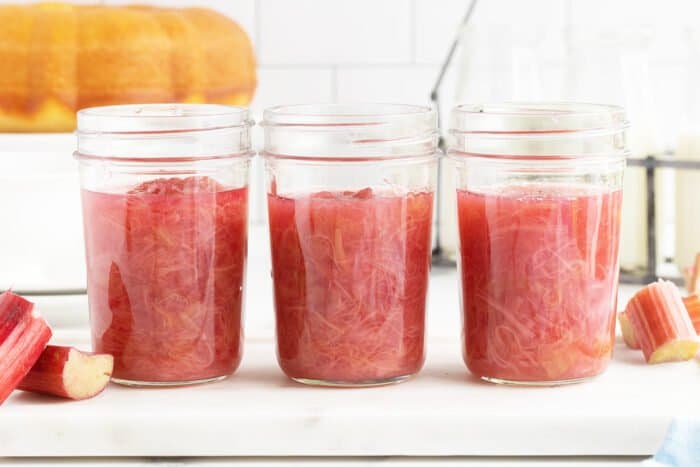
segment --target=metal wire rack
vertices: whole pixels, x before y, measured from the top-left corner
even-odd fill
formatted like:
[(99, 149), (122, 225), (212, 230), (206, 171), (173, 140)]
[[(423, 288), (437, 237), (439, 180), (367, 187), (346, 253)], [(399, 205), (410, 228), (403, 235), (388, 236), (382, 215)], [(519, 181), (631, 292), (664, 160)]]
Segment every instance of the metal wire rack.
[[(635, 273), (621, 273), (621, 279), (622, 283), (643, 284), (653, 282), (659, 279), (657, 259), (656, 200), (655, 184), (657, 169), (668, 168), (679, 170), (700, 170), (700, 160), (678, 159), (673, 157), (673, 153), (669, 152), (662, 155), (649, 155), (645, 158), (627, 159), (627, 166), (641, 167), (645, 170), (646, 198), (647, 238), (647, 251), (646, 268), (642, 271)], [(678, 283), (684, 282), (682, 277), (664, 277)]]

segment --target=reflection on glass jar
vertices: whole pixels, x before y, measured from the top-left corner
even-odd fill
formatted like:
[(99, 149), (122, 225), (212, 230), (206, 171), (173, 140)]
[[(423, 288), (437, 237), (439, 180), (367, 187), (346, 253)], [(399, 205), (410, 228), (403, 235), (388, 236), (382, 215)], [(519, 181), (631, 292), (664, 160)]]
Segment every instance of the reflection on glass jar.
[(78, 148), (76, 156), (80, 162), (90, 316), (94, 351), (112, 354), (115, 359), (114, 382), (135, 385), (179, 385), (219, 379), (231, 374), (240, 362), (242, 346), (241, 319), (246, 248), (248, 163), (250, 155), (249, 122), (246, 109), (208, 105), (144, 105), (103, 107), (83, 110), (78, 115)]
[[(494, 101), (558, 101), (564, 98), (566, 78), (563, 65), (566, 51), (564, 30), (555, 22), (538, 25), (510, 23), (506, 25), (487, 24), (479, 16), (485, 14), (479, 9), (485, 4), (478, 4), (473, 18), (460, 36), (460, 54), (455, 66), (456, 89), (454, 95), (454, 102)], [(438, 242), (443, 259), (457, 260), (457, 213), (454, 180), (450, 175), (454, 170), (454, 162), (448, 158), (441, 159), (440, 191)]]
[(264, 117), (268, 205), (276, 319), (278, 360), (283, 371), (294, 380), (307, 384), (353, 386), (377, 385), (401, 381), (418, 372), (424, 362), (425, 310), (431, 247), (431, 232), (437, 156), (436, 114), (428, 108), (410, 106), (369, 104), (353, 106), (332, 105), (279, 107), (266, 110)]
[(460, 255), (461, 293), (463, 313), (464, 359), (471, 372), (486, 380), (499, 383), (552, 385), (578, 381), (597, 375), (605, 369), (612, 355), (619, 269), (620, 217), (622, 197), (621, 185), (625, 154), (624, 131), (626, 124), (622, 110), (616, 107), (576, 104), (505, 104), (489, 106), (460, 106), (453, 111), (448, 154), (456, 163)]
[[(576, 25), (571, 32), (572, 49), (568, 69), (568, 86), (567, 99), (583, 102), (606, 102), (624, 107), (629, 120), (633, 123), (627, 134), (627, 144), (631, 158), (640, 159), (661, 154), (658, 115), (651, 78), (649, 54), (651, 31), (643, 27), (602, 27), (598, 29)], [(631, 166), (626, 169), (623, 185), (625, 197), (623, 201), (620, 261), (622, 271), (636, 275), (643, 275), (649, 266), (648, 253), (650, 246), (648, 242), (647, 189), (646, 173), (643, 167)], [(657, 241), (655, 247), (657, 264), (661, 264), (671, 254), (670, 241), (667, 226), (672, 224), (674, 215), (673, 204), (669, 198), (672, 173), (659, 168), (655, 182), (656, 204), (656, 215), (655, 228)], [(658, 271), (649, 271), (653, 276)]]

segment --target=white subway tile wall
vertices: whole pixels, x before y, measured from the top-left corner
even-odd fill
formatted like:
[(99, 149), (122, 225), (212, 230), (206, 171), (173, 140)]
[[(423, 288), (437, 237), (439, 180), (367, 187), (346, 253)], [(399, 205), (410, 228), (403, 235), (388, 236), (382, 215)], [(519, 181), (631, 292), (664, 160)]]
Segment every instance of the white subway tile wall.
[(413, 23), (415, 39), (415, 61), (419, 64), (432, 64), (437, 65), (442, 62), (458, 30), (459, 25), (466, 13), (469, 2), (462, 0), (415, 0), (414, 19)]
[(351, 1), (335, 0), (263, 0), (258, 2), (259, 12), (260, 41), (258, 51), (259, 60), (262, 65), (335, 64), (397, 64), (413, 62), (413, 2), (404, 0), (355, 0)]
[(335, 76), (336, 70), (334, 66), (301, 66), (297, 67), (281, 66), (258, 66), (258, 87), (251, 107), (256, 110), (261, 118), (261, 110), (271, 106), (313, 102), (318, 103), (327, 103), (335, 101), (336, 91), (336, 81)]
[(368, 101), (387, 102), (398, 102), (412, 104), (430, 105), (430, 91), (433, 85), (439, 69), (438, 65), (423, 65), (407, 64), (409, 65), (353, 66), (339, 66), (336, 71), (336, 100), (346, 102)]

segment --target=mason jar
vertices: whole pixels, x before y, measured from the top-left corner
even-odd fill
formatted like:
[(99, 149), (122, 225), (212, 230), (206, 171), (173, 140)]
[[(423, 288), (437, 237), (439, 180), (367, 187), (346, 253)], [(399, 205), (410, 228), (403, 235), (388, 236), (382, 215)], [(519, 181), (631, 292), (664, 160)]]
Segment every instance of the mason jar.
[(386, 104), (358, 105), (303, 105), (269, 108), (264, 113), (264, 150), (275, 306), (278, 362), (289, 378), (305, 384), (336, 386), (372, 386), (403, 381), (421, 370), (425, 355), (425, 313), (431, 250), (431, 233), (437, 158), (436, 111), (426, 107)]
[(114, 355), (113, 381), (129, 385), (179, 385), (217, 380), (232, 374), (240, 363), (242, 347), (242, 311), (247, 243), (247, 193), (251, 122), (246, 109), (216, 105), (148, 104), (89, 108), (78, 112), (78, 148), (75, 155), (79, 162), (86, 253), (88, 294), (93, 351)]
[(452, 111), (448, 155), (456, 164), (457, 205), (460, 243), (459, 262), (463, 324), (463, 357), (471, 373), (490, 382), (530, 385), (554, 385), (581, 381), (603, 372), (612, 356), (619, 272), (620, 222), (623, 171), (627, 154), (625, 139), (626, 119), (622, 108), (604, 105), (556, 103), (492, 104), (459, 106)]

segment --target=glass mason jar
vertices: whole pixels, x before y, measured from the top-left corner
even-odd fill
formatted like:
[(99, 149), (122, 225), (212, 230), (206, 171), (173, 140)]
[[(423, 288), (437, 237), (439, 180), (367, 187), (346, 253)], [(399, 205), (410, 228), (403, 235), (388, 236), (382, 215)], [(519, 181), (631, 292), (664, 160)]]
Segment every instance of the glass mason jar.
[(461, 299), (463, 314), (463, 357), (471, 373), (491, 382), (532, 385), (554, 385), (580, 381), (603, 372), (612, 356), (619, 270), (620, 223), (623, 173), (626, 155), (624, 111), (618, 107), (588, 104), (542, 104), (463, 105), (453, 109), (448, 154), (456, 163), (457, 196), (460, 248)]
[(294, 380), (307, 384), (337, 386), (372, 386), (402, 381), (419, 371), (424, 361), (425, 307), (430, 265), (432, 216), (438, 154), (436, 112), (426, 107), (384, 104), (357, 105), (300, 105), (267, 109), (264, 114), (266, 178), (275, 305), (278, 361), (283, 371)]
[(88, 297), (94, 351), (112, 354), (115, 360), (113, 381), (129, 385), (182, 385), (221, 379), (234, 372), (240, 362), (242, 349), (242, 310), (247, 242), (247, 194), (251, 123), (246, 109), (216, 105), (152, 104), (88, 108), (78, 113), (78, 148), (75, 154), (79, 161), (86, 250)]

